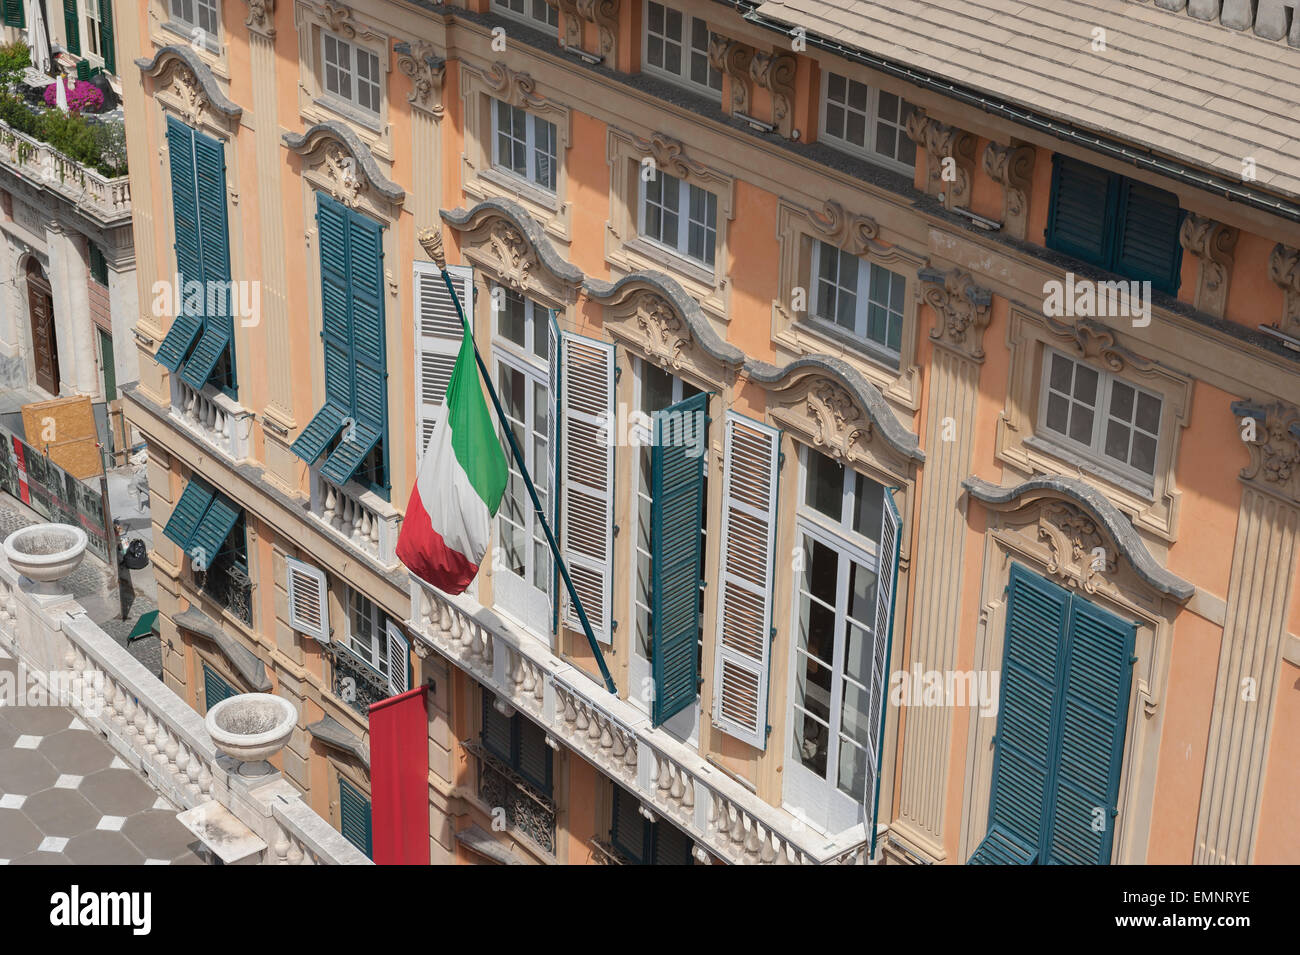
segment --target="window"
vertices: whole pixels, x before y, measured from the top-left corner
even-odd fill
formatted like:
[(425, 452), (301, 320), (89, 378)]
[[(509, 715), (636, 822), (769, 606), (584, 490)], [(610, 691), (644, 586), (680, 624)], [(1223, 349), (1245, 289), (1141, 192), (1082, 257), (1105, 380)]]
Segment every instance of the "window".
[(1178, 293), (1182, 249), (1178, 236), (1182, 215), (1176, 195), (1055, 153), (1053, 160), (1052, 192), (1046, 234), (1047, 246), (1134, 280), (1151, 282), (1154, 288), (1172, 295)]
[(909, 172), (915, 166), (916, 146), (906, 134), (906, 121), (916, 107), (895, 94), (883, 91), (837, 74), (827, 72), (824, 82), (823, 136), (835, 145), (863, 155), (867, 158)]
[(219, 19), (217, 5), (217, 0), (170, 0), (170, 7), (173, 20), (185, 26), (201, 31), (208, 40), (215, 42), (219, 29)]
[(322, 32), (323, 63), (323, 85), (326, 92), (343, 101), (371, 113), (379, 114), (381, 109), (381, 88), (380, 63), (377, 55), (327, 32)]
[(101, 286), (108, 286), (108, 270), (106, 258), (100, 247), (93, 243), (88, 243), (88, 265), (91, 278)]
[(386, 678), (390, 675), (387, 651), (387, 617), (371, 599), (356, 589), (347, 586), (346, 590), (347, 610), (347, 629), (344, 643), (355, 656)]
[(372, 857), (372, 822), (370, 801), (359, 790), (340, 777), (339, 782), (339, 832), (359, 850), (368, 857)]
[(639, 799), (616, 784), (612, 786), (613, 796), (610, 835), (610, 842), (619, 855), (628, 863), (639, 865), (693, 865), (692, 849), (692, 839), (668, 821), (661, 819), (652, 822), (641, 814)]
[(810, 449), (804, 449), (801, 492), (796, 524), (801, 569), (796, 571), (790, 710), (789, 764), (784, 800), (812, 823), (831, 835), (872, 817), (888, 658), (888, 630), (893, 599), (897, 513), (885, 487)]
[(507, 103), (493, 100), (493, 165), (522, 178), (550, 192), (556, 192), (557, 131), (554, 124)]
[(558, 7), (549, 4), (543, 0), (493, 0), (492, 6), (495, 10), (520, 19), (529, 20), (554, 28), (558, 28)]
[(717, 196), (697, 186), (688, 184), (667, 173), (658, 170), (649, 181), (641, 180), (642, 202), (641, 235), (678, 253), (710, 267), (714, 266), (717, 237)]
[(812, 311), (815, 317), (835, 325), (867, 344), (870, 349), (894, 368), (899, 367), (902, 338), (906, 280), (903, 276), (816, 239), (812, 259)]
[(1108, 864), (1110, 860), (1129, 701), (1136, 626), (1013, 563), (1007, 590), (1006, 626), (990, 797), (989, 827), (986, 837), (969, 861), (974, 864)]
[[(492, 297), (496, 324), (494, 350), (498, 394), (545, 513), (551, 514), (549, 478), (554, 450), (551, 434), (551, 395), (549, 387), (551, 318), (547, 309), (502, 286), (493, 286)], [(515, 459), (503, 434), (500, 438), (509, 468), (508, 484), (497, 514), (497, 546), (501, 553), (494, 555), (494, 569), (505, 571), (494, 579), (501, 605), (540, 635), (551, 633), (550, 598), (553, 572), (549, 545)]]
[[(634, 657), (631, 665), (633, 697), (638, 702), (652, 673), (657, 635), (660, 641), (669, 636), (661, 627), (657, 632), (653, 613), (656, 560), (662, 562), (660, 577), (665, 566), (677, 566), (688, 555), (672, 552), (676, 540), (665, 546), (654, 534), (656, 510), (653, 488), (656, 457), (668, 450), (655, 447), (654, 414), (667, 411), (673, 421), (683, 424), (675, 433), (697, 445), (700, 479), (693, 493), (698, 495), (700, 509), (707, 498), (707, 435), (680, 412), (695, 410), (682, 402), (704, 393), (697, 388), (639, 358), (635, 363), (638, 402), (632, 439), (638, 454), (636, 496), (635, 575), (633, 594), (635, 631)], [(685, 674), (692, 685), (680, 688), (693, 702), (698, 696), (698, 675), (702, 661), (704, 585), (702, 570), (706, 552), (706, 532), (702, 515), (699, 521), (697, 579), (693, 582), (699, 593), (694, 634), (695, 666)], [(682, 717), (665, 722), (668, 730), (683, 739), (696, 739), (698, 732), (698, 708), (687, 703)], [(671, 685), (659, 686), (656, 678), (654, 698), (656, 722), (663, 712), (663, 702), (680, 706), (680, 700), (664, 698), (677, 695), (678, 688)], [(679, 492), (687, 482), (677, 479), (670, 491)], [(663, 586), (671, 590), (678, 582), (665, 577)], [(698, 424), (705, 427), (702, 410)]]
[(1050, 349), (1046, 349), (1040, 410), (1040, 427), (1046, 435), (1062, 440), (1104, 465), (1138, 477), (1149, 485), (1155, 471), (1162, 406), (1161, 397)]
[(711, 33), (705, 20), (687, 15), (671, 7), (647, 0), (644, 63), (649, 70), (720, 96), (722, 86), (721, 73), (710, 64), (708, 53)]
[(83, 18), (85, 37), (85, 51), (87, 55), (101, 56), (100, 17), (99, 0), (80, 0)]
[(545, 796), (551, 797), (553, 788), (553, 770), (552, 749), (547, 745), (545, 731), (528, 719), (517, 712), (508, 717), (497, 710), (495, 697), (488, 690), (482, 690), (482, 712), (481, 743), (484, 749)]

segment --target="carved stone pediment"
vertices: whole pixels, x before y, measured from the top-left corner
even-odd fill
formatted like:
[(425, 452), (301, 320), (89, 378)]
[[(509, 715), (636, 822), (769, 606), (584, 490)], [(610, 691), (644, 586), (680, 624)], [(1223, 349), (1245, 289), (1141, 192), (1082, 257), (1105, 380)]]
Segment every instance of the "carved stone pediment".
[(289, 149), (303, 158), (303, 169), (315, 173), (336, 200), (355, 209), (369, 193), (393, 205), (400, 205), (405, 199), (404, 188), (384, 176), (370, 151), (345, 124), (332, 120), (314, 125), (303, 134), (287, 133), (282, 137)]
[(1076, 582), (1087, 594), (1095, 593), (1104, 577), (1114, 574), (1118, 566), (1118, 553), (1095, 520), (1077, 506), (1063, 502), (1041, 506), (1038, 518), (1038, 537), (1049, 545), (1051, 554), (1047, 570), (1061, 579)]
[(648, 139), (633, 136), (632, 141), (635, 147), (642, 155), (652, 158), (657, 168), (684, 181), (694, 175), (702, 175), (706, 170), (706, 166), (688, 157), (685, 146), (679, 141), (663, 133), (655, 132)]
[(508, 199), (492, 198), (480, 202), (471, 209), (442, 210), (442, 219), (461, 233), (459, 247), (477, 266), (485, 270), (495, 281), (519, 292), (537, 295), (556, 301), (569, 301), (584, 278), (582, 271), (563, 259), (545, 236), (543, 229), (518, 203)]
[(547, 98), (536, 91), (536, 84), (531, 74), (525, 71), (514, 70), (503, 61), (496, 61), (484, 75), (484, 84), (494, 92), (496, 98), (513, 106), (523, 107), (527, 106), (536, 107), (546, 104)]
[(847, 212), (841, 204), (833, 200), (826, 200), (820, 213), (809, 211), (808, 217), (813, 227), (826, 242), (854, 255), (862, 255), (873, 243), (879, 233), (879, 226), (875, 219), (868, 215)]
[(226, 97), (208, 66), (187, 46), (173, 45), (160, 48), (152, 59), (141, 58), (135, 61), (142, 74), (153, 78), (155, 90), (188, 125), (196, 126), (206, 121), (212, 125), (229, 128), (237, 123), (242, 113), (242, 108)]
[(1250, 464), (1241, 473), (1242, 480), (1292, 501), (1300, 501), (1300, 409), (1282, 402), (1265, 403), (1239, 400), (1231, 405), (1232, 411), (1242, 421), (1242, 435), (1251, 456)]
[(1137, 371), (1151, 371), (1157, 367), (1157, 363), (1143, 358), (1121, 344), (1115, 331), (1102, 323), (1091, 319), (1079, 319), (1073, 324), (1059, 321), (1044, 315), (1045, 324), (1063, 343), (1067, 343), (1082, 358), (1102, 363), (1113, 372), (1121, 372), (1128, 368)]

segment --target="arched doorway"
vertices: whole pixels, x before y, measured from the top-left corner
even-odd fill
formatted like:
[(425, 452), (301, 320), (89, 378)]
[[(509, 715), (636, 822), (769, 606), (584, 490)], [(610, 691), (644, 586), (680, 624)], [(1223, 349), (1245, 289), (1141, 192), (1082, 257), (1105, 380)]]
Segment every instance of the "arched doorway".
[(51, 286), (39, 262), (34, 258), (29, 258), (25, 268), (31, 325), (36, 384), (52, 395), (59, 395), (59, 376), (57, 343), (54, 320)]

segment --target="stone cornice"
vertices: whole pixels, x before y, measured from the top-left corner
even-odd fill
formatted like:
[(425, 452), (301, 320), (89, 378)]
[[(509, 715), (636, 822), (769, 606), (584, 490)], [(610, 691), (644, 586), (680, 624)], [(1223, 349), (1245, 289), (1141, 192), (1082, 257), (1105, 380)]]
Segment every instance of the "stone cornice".
[(977, 362), (983, 362), (985, 355), (982, 345), (982, 339), (991, 317), (992, 292), (976, 284), (972, 275), (958, 268), (945, 272), (928, 267), (918, 270), (919, 284), (917, 290), (918, 299), (933, 308), (939, 320), (929, 335), (933, 342)]
[[(1141, 580), (1155, 590), (1182, 603), (1190, 599), (1196, 591), (1194, 585), (1162, 567), (1150, 553), (1130, 522), (1101, 491), (1078, 479), (1067, 477), (1036, 477), (1009, 488), (972, 476), (963, 481), (962, 485), (974, 499), (1000, 510), (1018, 509), (1044, 499), (1064, 499), (1074, 504), (1110, 537), (1120, 555), (1126, 559)], [(1076, 529), (1075, 535), (1082, 542), (1085, 530)], [(1061, 525), (1070, 515), (1062, 515), (1055, 523)]]
[(283, 140), (291, 151), (305, 158), (321, 154), (336, 184), (335, 198), (351, 207), (357, 204), (360, 193), (369, 187), (389, 202), (400, 204), (404, 201), (405, 191), (401, 186), (384, 176), (370, 151), (346, 125), (336, 119), (316, 124), (301, 134), (290, 132), (283, 134)]
[(188, 119), (193, 122), (207, 109), (219, 114), (229, 123), (240, 119), (243, 108), (226, 97), (208, 66), (187, 46), (169, 45), (159, 49), (152, 58), (139, 58), (134, 61), (143, 75), (157, 80), (171, 78), (178, 95), (181, 99)]
[(1248, 418), (1254, 421), (1254, 441), (1249, 440), (1244, 432), (1243, 439), (1251, 455), (1250, 464), (1240, 474), (1242, 480), (1265, 491), (1291, 501), (1300, 502), (1300, 408), (1278, 401), (1268, 403), (1246, 400), (1231, 403), (1231, 410), (1239, 419)]
[(583, 283), (585, 276), (581, 269), (566, 261), (556, 250), (545, 234), (543, 227), (534, 220), (522, 206), (512, 200), (494, 197), (481, 201), (469, 210), (462, 208), (441, 211), (441, 218), (460, 233), (475, 230), (494, 217), (504, 222), (493, 234), (492, 243), (502, 263), (502, 279), (516, 287), (523, 287), (534, 261), (566, 286), (576, 287)]

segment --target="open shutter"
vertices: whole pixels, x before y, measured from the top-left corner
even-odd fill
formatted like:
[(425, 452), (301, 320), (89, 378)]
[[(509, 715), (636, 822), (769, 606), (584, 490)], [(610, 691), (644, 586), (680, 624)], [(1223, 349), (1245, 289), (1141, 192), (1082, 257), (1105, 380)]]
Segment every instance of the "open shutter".
[(552, 751), (546, 742), (546, 732), (530, 720), (517, 712), (513, 717), (516, 753), (513, 765), (522, 776), (549, 797), (553, 790), (553, 776)]
[(163, 530), (164, 535), (186, 551), (198, 527), (213, 500), (215, 492), (203, 482), (197, 479), (191, 479), (186, 485)]
[(200, 315), (183, 311), (174, 317), (168, 330), (155, 354), (155, 359), (172, 373), (176, 373), (202, 330), (203, 322)]
[(290, 450), (309, 464), (314, 463), (339, 432), (347, 415), (347, 411), (338, 405), (328, 402), (319, 410), (291, 445)]
[(68, 51), (79, 56), (82, 52), (80, 41), (78, 7), (78, 0), (63, 0), (63, 7), (65, 26), (65, 46)]
[(220, 493), (216, 493), (194, 532), (186, 549), (195, 570), (207, 570), (216, 559), (239, 518), (241, 511), (235, 503)]
[(990, 803), (989, 832), (970, 860), (973, 864), (994, 861), (1010, 853), (1019, 861), (1030, 862), (1038, 858), (1044, 820), (1050, 795), (1055, 689), (1058, 684), (1069, 617), (1069, 593), (1013, 563), (1008, 591), (1007, 621)]
[(210, 710), (218, 703), (232, 696), (237, 695), (235, 688), (206, 663), (201, 663), (204, 680), (204, 688), (206, 708)]
[(388, 664), (390, 690), (394, 695), (402, 693), (410, 689), (410, 645), (397, 624), (391, 620), (385, 620), (387, 664)]
[(98, 0), (98, 5), (100, 25), (101, 50), (105, 71), (116, 75), (115, 48), (115, 33), (113, 21), (113, 11), (112, 0)]
[(714, 689), (714, 721), (724, 732), (760, 749), (765, 748), (767, 733), (767, 699), (770, 661), (772, 604), (780, 431), (729, 411), (726, 419), (722, 525), (720, 532), (719, 600)]
[(1057, 153), (1053, 158), (1053, 172), (1051, 202), (1047, 232), (1047, 245), (1088, 262), (1108, 268), (1112, 252), (1111, 228), (1117, 196), (1118, 177), (1091, 165), (1062, 157)]
[(173, 118), (167, 117), (167, 134), (174, 221), (174, 246), (181, 286), (175, 291), (180, 307), (155, 355), (156, 360), (172, 373), (176, 373), (189, 354), (192, 345), (202, 330), (202, 310), (194, 308), (185, 293), (187, 281), (202, 281), (194, 157), (194, 130)]
[(1052, 801), (1051, 826), (1044, 861), (1050, 864), (1109, 864), (1128, 709), (1136, 626), (1076, 596), (1072, 598), (1069, 647), (1062, 693), (1060, 742)]
[(286, 556), (288, 604), (289, 608), (289, 624), (294, 630), (325, 644), (330, 642), (330, 631), (328, 618), (327, 585), (325, 573), (318, 568)]
[(878, 737), (874, 752), (869, 752), (865, 793), (871, 826), (872, 854), (874, 855), (875, 836), (879, 820), (879, 766), (884, 744), (884, 705), (889, 664), (892, 653), (892, 637), (897, 589), (897, 571), (901, 543), (899, 532), (901, 520), (890, 489), (886, 486), (882, 491), (883, 502), (881, 528), (878, 547), (878, 569), (873, 641), (872, 679), (869, 702), (869, 726), (878, 727)]
[[(548, 461), (547, 485), (551, 510), (550, 518), (552, 534), (560, 534), (560, 506), (559, 483), (560, 441), (558, 422), (561, 398), (560, 334), (557, 311), (550, 308), (547, 312), (548, 374), (547, 438), (551, 443), (551, 454)], [(553, 635), (557, 628), (560, 600), (560, 582), (558, 565), (551, 555), (552, 572), (550, 576), (551, 628)]]
[[(421, 458), (441, 414), (447, 389), (463, 337), (463, 325), (439, 270), (433, 263), (418, 261), (414, 263), (415, 299), (418, 322), (416, 329), (417, 460)], [(449, 265), (448, 269), (467, 317), (472, 315), (473, 272), (468, 268)]]
[(358, 468), (382, 437), (380, 431), (368, 422), (355, 420), (345, 421), (342, 431), (342, 438), (323, 464), (320, 473), (336, 484), (341, 485), (349, 481)]
[(703, 518), (704, 476), (700, 454), (707, 429), (707, 393), (700, 393), (653, 414), (651, 531), (652, 549), (652, 667), (654, 691), (651, 718), (656, 726), (695, 703), (699, 683), (698, 662), (700, 559)]
[(346, 208), (323, 194), (317, 193), (317, 216), (319, 259), (322, 287), (322, 338), (324, 349), (324, 370), (326, 403), (342, 409), (345, 416), (353, 414), (354, 398), (352, 384), (353, 361), (348, 303), (349, 293), (349, 276)]
[(1182, 248), (1179, 238), (1181, 216), (1177, 196), (1140, 182), (1124, 179), (1119, 207), (1117, 246), (1113, 270), (1132, 279), (1151, 281), (1154, 288), (1175, 295), (1179, 284)]
[(231, 347), (233, 335), (232, 304), (229, 300), (231, 274), (230, 269), (224, 155), (223, 144), (208, 136), (195, 132), (193, 138), (196, 205), (199, 231), (199, 263), (204, 292), (202, 310), (204, 317), (202, 334), (181, 374), (182, 379), (196, 389), (204, 388), (221, 358)]
[[(562, 376), (565, 394), (561, 440), (561, 474), (563, 531), (560, 544), (572, 580), (597, 641), (611, 643), (612, 589), (614, 447), (608, 431), (614, 419), (614, 345), (565, 332), (562, 336)], [(565, 600), (564, 620), (567, 626), (579, 630), (581, 625), (570, 600)]]
[(25, 16), (25, 5), (24, 0), (3, 0), (3, 25), (21, 28), (26, 27)]

